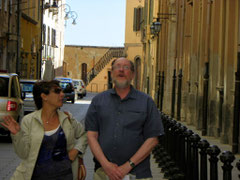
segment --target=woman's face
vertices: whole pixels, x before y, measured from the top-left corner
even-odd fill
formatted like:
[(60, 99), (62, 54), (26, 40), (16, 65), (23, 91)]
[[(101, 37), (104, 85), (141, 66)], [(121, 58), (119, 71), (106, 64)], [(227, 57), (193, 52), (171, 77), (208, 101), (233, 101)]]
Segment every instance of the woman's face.
[(53, 106), (57, 108), (61, 107), (63, 104), (64, 93), (63, 92), (61, 87), (57, 86), (53, 87), (50, 90), (48, 95), (46, 95), (46, 96), (43, 100), (43, 106), (44, 104), (45, 103), (46, 103), (51, 106)]

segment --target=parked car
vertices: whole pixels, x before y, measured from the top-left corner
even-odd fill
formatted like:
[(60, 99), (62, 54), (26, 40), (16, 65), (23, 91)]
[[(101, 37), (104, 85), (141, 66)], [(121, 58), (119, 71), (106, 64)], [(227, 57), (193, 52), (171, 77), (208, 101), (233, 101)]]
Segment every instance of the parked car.
[(85, 85), (83, 81), (84, 80), (78, 79), (73, 79), (74, 89), (75, 87), (78, 98), (84, 98), (82, 97), (86, 96), (86, 90)]
[(72, 79), (71, 78), (61, 77), (57, 77), (54, 79), (60, 81), (60, 85), (63, 90), (64, 94), (65, 94), (64, 101), (71, 101), (73, 104), (75, 101), (75, 91)]
[[(18, 75), (14, 73), (0, 73), (0, 122), (3, 122), (3, 117), (7, 115), (11, 115), (17, 122), (21, 122), (20, 121), (23, 116), (23, 102), (21, 94), (21, 90), (19, 80)], [(8, 134), (9, 135), (10, 134), (8, 130), (0, 124), (0, 134), (4, 135)]]
[(37, 83), (37, 80), (35, 79), (20, 79), (20, 83), (22, 91), (24, 102), (24, 115), (25, 115), (36, 110), (36, 108), (33, 97), (33, 87), (36, 81)]

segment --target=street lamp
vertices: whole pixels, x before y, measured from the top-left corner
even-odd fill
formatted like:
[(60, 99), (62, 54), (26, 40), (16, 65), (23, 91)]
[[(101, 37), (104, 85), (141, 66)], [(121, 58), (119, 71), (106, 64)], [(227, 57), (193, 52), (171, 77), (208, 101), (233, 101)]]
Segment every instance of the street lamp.
[(75, 25), (76, 25), (76, 20), (78, 16), (76, 12), (75, 11), (71, 11), (67, 13), (65, 17), (65, 20), (69, 20), (67, 19), (72, 18), (73, 20), (72, 24)]
[(158, 33), (159, 33), (161, 29), (161, 25), (162, 25), (159, 21), (159, 19), (156, 20), (158, 21), (153, 22), (151, 26), (150, 27), (150, 33), (155, 36), (156, 34), (158, 37)]
[(62, 7), (65, 9), (63, 9), (65, 13), (65, 18), (64, 16), (65, 21), (71, 18), (73, 19), (72, 25), (73, 24), (74, 25), (78, 24), (76, 22), (76, 20), (78, 16), (78, 15), (75, 11), (71, 11), (71, 7), (67, 4), (60, 4), (62, 5), (58, 6), (58, 8)]

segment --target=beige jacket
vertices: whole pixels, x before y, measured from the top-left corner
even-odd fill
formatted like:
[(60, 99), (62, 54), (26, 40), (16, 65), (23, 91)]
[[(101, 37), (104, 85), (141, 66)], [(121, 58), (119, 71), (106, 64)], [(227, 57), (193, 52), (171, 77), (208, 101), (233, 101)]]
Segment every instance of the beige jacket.
[[(30, 180), (33, 172), (38, 155), (43, 137), (44, 137), (44, 131), (43, 124), (41, 118), (41, 114), (42, 110), (38, 110), (25, 116), (22, 120), (21, 125), (21, 130), (15, 135), (11, 135), (14, 147), (16, 154), (23, 160), (20, 164), (16, 169), (11, 179), (12, 180)], [(70, 120), (64, 112), (58, 111), (59, 118), (60, 124), (65, 134), (67, 142), (67, 149), (68, 151), (74, 148), (80, 151), (84, 154), (87, 146), (87, 138), (86, 133), (81, 123), (80, 123), (73, 118), (70, 113)], [(72, 162), (73, 180), (77, 179), (78, 163), (77, 158)]]

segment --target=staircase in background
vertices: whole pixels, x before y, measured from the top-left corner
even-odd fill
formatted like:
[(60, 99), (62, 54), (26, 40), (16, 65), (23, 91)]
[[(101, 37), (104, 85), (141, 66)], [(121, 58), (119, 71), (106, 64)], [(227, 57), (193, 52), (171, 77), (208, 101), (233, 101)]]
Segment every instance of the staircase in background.
[(125, 57), (125, 55), (124, 48), (110, 48), (100, 59), (95, 65), (87, 74), (87, 81), (86, 85), (90, 83), (101, 71), (111, 60), (113, 58)]

